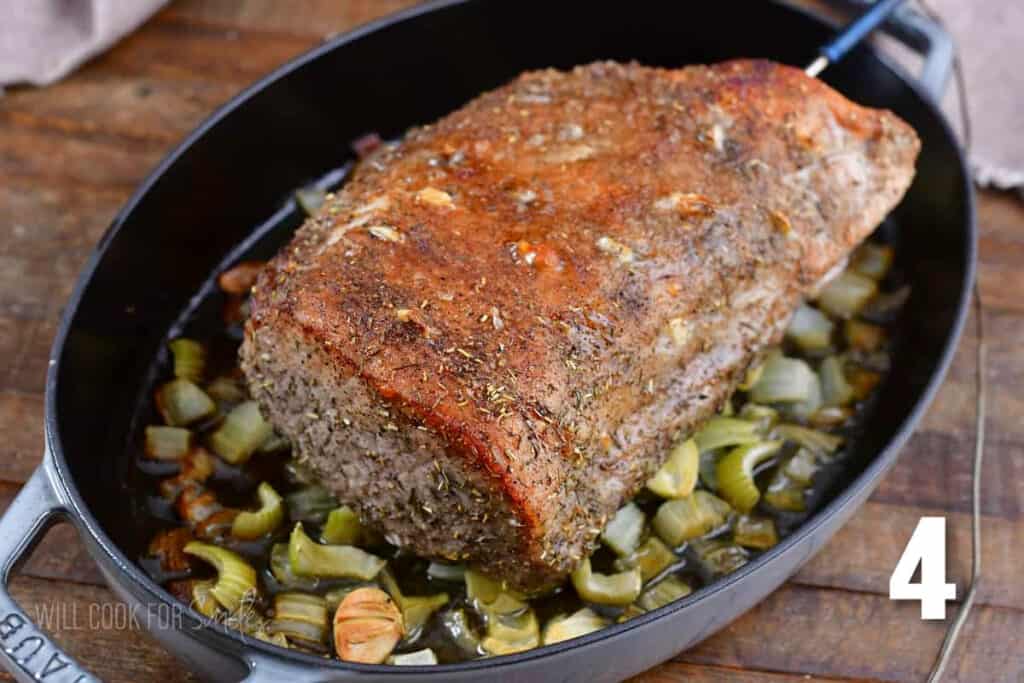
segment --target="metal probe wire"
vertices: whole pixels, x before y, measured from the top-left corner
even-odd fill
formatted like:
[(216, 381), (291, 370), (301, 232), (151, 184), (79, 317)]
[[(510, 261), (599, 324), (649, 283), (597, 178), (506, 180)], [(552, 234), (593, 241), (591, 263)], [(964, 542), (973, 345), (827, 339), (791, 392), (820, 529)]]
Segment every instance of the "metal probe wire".
[[(926, 683), (938, 683), (944, 674), (957, 642), (977, 598), (978, 585), (982, 575), (982, 543), (981, 484), (984, 453), (987, 404), (987, 348), (984, 331), (984, 315), (978, 283), (976, 278), (972, 290), (973, 306), (976, 319), (977, 348), (976, 353), (976, 415), (975, 438), (972, 468), (972, 519), (971, 534), (972, 548), (971, 575), (967, 594), (947, 632)], [(972, 131), (964, 76), (959, 53), (955, 51), (953, 65), (965, 154), (970, 152), (972, 140)], [(841, 37), (849, 33), (860, 33), (857, 40), (864, 37), (871, 29), (864, 30), (864, 25), (854, 28), (870, 11), (845, 29), (804, 70), (808, 76), (817, 77), (857, 41), (847, 41), (845, 50), (832, 59), (828, 57), (829, 48), (837, 44)], [(944, 27), (942, 19), (925, 0), (918, 0), (918, 5), (929, 18)], [(878, 24), (887, 13), (878, 12), (870, 28)], [(890, 6), (898, 5), (898, 0)]]
[[(985, 336), (984, 313), (979, 286), (976, 276), (972, 292), (977, 334), (976, 365), (976, 412), (975, 443), (972, 470), (972, 531), (971, 535), (972, 551), (971, 574), (967, 595), (947, 632), (927, 682), (938, 683), (943, 677), (957, 642), (976, 600), (979, 582), (982, 576), (982, 480), (987, 410), (987, 345)], [(965, 154), (969, 154), (972, 143), (972, 131), (965, 78), (958, 50), (954, 55), (953, 68)], [(941, 17), (925, 0), (918, 0), (918, 5), (931, 20), (944, 27)]]

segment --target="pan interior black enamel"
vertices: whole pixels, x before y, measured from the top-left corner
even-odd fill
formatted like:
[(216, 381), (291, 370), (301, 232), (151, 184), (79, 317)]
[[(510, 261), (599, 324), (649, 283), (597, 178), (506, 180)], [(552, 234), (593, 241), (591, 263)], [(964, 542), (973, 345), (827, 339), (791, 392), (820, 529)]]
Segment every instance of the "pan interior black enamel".
[[(666, 3), (659, 0), (633, 0), (627, 10), (615, 3), (467, 2), (387, 27), (332, 52), (328, 50), (248, 97), (227, 116), (212, 122), (120, 218), (120, 226), (104, 244), (95, 269), (70, 320), (59, 362), (54, 420), (67, 467), (88, 508), (118, 545), (132, 545), (124, 522), (131, 496), (125, 488), (126, 440), (138, 396), (150, 382), (148, 374), (170, 327), (225, 257), (283, 203), (291, 190), (347, 161), (350, 141), (371, 130), (393, 138), (411, 125), (428, 122), (525, 69), (616, 59), (668, 66), (711, 62), (733, 57), (761, 56), (795, 64), (803, 64), (828, 34), (819, 24), (796, 12), (765, 2)], [(826, 80), (857, 102), (891, 108), (916, 128), (924, 143), (915, 184), (896, 214), (899, 263), (912, 287), (892, 374), (839, 487), (846, 486), (897, 433), (937, 370), (956, 324), (971, 252), (970, 211), (960, 159), (935, 111), (866, 50), (858, 50), (827, 74)]]

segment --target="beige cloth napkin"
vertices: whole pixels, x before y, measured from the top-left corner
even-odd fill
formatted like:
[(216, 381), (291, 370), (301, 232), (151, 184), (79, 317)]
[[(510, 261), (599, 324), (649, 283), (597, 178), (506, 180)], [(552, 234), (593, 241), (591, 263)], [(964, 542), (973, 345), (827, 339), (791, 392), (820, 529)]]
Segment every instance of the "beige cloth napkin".
[(47, 85), (63, 77), (88, 58), (103, 51), (122, 37), (136, 28), (167, 0), (0, 0), (0, 86), (21, 83)]
[[(930, 0), (930, 4), (940, 16), (958, 44), (963, 69), (972, 126), (973, 145), (970, 156), (976, 179), (980, 184), (1005, 189), (1013, 188), (1024, 189), (1024, 0)], [(960, 120), (952, 83), (943, 101), (945, 111), (958, 130)]]

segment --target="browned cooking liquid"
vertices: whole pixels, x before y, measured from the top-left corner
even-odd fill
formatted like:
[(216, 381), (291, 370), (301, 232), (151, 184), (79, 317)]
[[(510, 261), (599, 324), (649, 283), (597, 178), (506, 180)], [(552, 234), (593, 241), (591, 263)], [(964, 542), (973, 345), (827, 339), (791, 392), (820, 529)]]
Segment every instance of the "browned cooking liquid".
[[(134, 547), (129, 549), (152, 578), (179, 595), (189, 579), (214, 577), (210, 567), (195, 559), (183, 570), (170, 570), (150, 554), (149, 543), (160, 532), (185, 526), (174, 503), (161, 494), (159, 483), (178, 474), (179, 464), (153, 461), (143, 454), (143, 427), (162, 422), (152, 405), (142, 407), (132, 448), (135, 465), (128, 479), (136, 504)], [(485, 627), (483, 617), (467, 597), (462, 581), (438, 580), (427, 575), (428, 560), (412, 556), (381, 540), (362, 547), (388, 561), (388, 567), (405, 595), (427, 595), (445, 592), (451, 597), (449, 603), (433, 614), (417, 637), (400, 642), (395, 654), (431, 648), (442, 664), (476, 658), (482, 654), (468, 651), (456, 644), (442, 622), (444, 613), (464, 607), (472, 628), (482, 637)], [(244, 301), (209, 287), (207, 295), (174, 336), (185, 336), (201, 342), (208, 351), (204, 381), (220, 377), (241, 379), (236, 363)], [(289, 471), (290, 454), (287, 448), (275, 453), (255, 455), (243, 466), (233, 466), (215, 457), (215, 471), (205, 485), (222, 508), (232, 510), (257, 508), (255, 491), (260, 482), (268, 482), (284, 497), (309, 487)], [(696, 591), (761, 554), (754, 549), (741, 549), (732, 542), (732, 527), (728, 523), (707, 535), (739, 550), (721, 556), (717, 566), (701, 557), (692, 542), (675, 549), (678, 561), (647, 584), (651, 584), (669, 574), (675, 574)], [(244, 556), (259, 572), (259, 596), (252, 606), (257, 615), (271, 616), (272, 595), (283, 589), (269, 569), (270, 550), (275, 543), (288, 543), (288, 535), (296, 520), (290, 517), (270, 536), (256, 541), (239, 541), (227, 533), (212, 533), (213, 541)], [(803, 512), (784, 512), (761, 501), (753, 514), (774, 520), (780, 539), (793, 532), (844, 480), (845, 463), (842, 450), (830, 463), (823, 464), (804, 493), (806, 508)], [(529, 601), (542, 628), (554, 615), (569, 614), (587, 605), (613, 623), (629, 614), (621, 608), (582, 603), (569, 583), (552, 593)], [(874, 397), (853, 404), (849, 419), (828, 431), (846, 437), (846, 451), (855, 437)], [(256, 258), (272, 253), (302, 217), (295, 211), (270, 231), (275, 236), (257, 248)], [(776, 457), (758, 468), (755, 481), (763, 492), (776, 471), (795, 449), (791, 443)], [(603, 546), (591, 557), (594, 571), (613, 573), (614, 553)], [(634, 500), (651, 520), (662, 500), (645, 489)], [(323, 516), (311, 515), (303, 522), (310, 538), (318, 539)], [(158, 359), (157, 386), (173, 377), (168, 357)], [(206, 423), (193, 426), (199, 442), (222, 417), (221, 412)], [(331, 589), (354, 582), (320, 580), (313, 592), (323, 595)], [(899, 284), (898, 273), (890, 271), (881, 288), (892, 292)], [(804, 357), (796, 348), (784, 343), (782, 350), (787, 356)], [(329, 636), (318, 653), (334, 655)], [(742, 393), (733, 398), (733, 409), (739, 412), (744, 402)], [(885, 349), (892, 348), (892, 323), (888, 323), (889, 341)], [(880, 233), (892, 232), (893, 226), (885, 225)], [(292, 641), (290, 647), (303, 648)], [(807, 359), (816, 363), (821, 357)]]

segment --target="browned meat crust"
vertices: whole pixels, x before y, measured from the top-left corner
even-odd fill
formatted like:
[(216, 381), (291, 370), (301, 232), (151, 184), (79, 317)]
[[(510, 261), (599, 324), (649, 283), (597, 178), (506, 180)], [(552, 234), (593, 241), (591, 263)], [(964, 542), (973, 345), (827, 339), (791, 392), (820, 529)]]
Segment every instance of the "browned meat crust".
[(796, 302), (882, 220), (909, 186), (919, 143), (912, 129), (889, 112), (861, 108), (795, 69), (760, 60), (670, 70), (606, 63), (529, 73), (373, 154), (260, 276), (241, 358), (254, 393), (271, 419), (326, 484), (395, 542), (425, 556), (468, 562), (522, 587), (547, 583), (565, 574), (587, 553), (606, 520), (660, 466), (668, 445), (718, 408), (759, 349), (777, 340)]

